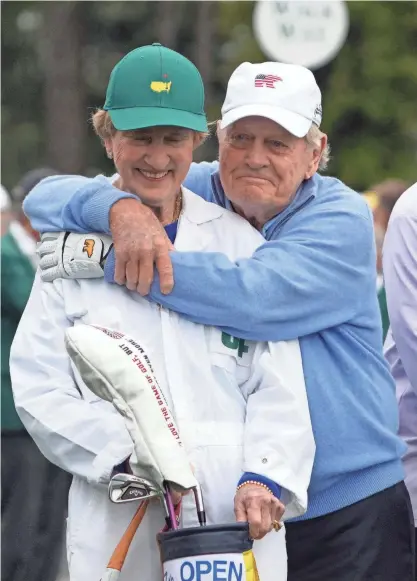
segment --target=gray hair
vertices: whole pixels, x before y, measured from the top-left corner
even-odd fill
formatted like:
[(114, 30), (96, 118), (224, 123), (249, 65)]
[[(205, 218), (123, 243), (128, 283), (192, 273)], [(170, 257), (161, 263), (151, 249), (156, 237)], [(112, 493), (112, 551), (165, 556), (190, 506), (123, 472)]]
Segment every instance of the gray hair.
[[(320, 143), (321, 139), (324, 134), (320, 130), (318, 126), (313, 123), (306, 136), (305, 137), (308, 146), (315, 148), (315, 147), (320, 148)], [(330, 147), (329, 143), (327, 143), (321, 154), (321, 156), (318, 168), (319, 171), (323, 171), (327, 169), (330, 158)]]

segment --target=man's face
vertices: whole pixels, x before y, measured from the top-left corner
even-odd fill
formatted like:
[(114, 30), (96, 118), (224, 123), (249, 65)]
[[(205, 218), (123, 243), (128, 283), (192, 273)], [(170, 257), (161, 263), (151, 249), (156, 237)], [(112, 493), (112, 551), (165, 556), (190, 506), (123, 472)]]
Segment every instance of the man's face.
[(115, 166), (121, 178), (121, 182), (117, 185), (122, 189), (138, 195), (144, 203), (150, 206), (161, 206), (168, 200), (177, 194), (184, 179), (188, 172), (192, 159), (196, 136), (192, 130), (169, 126), (171, 127), (153, 127), (130, 131), (118, 131), (105, 143), (107, 151), (112, 153)]
[(259, 117), (248, 117), (238, 121), (225, 130), (220, 130), (219, 138), (220, 164), (220, 177), (227, 197), (232, 203), (235, 209), (258, 226), (260, 220), (264, 223), (288, 206), (302, 181), (311, 177), (317, 169), (321, 154), (306, 143), (305, 139), (295, 137), (270, 119)]

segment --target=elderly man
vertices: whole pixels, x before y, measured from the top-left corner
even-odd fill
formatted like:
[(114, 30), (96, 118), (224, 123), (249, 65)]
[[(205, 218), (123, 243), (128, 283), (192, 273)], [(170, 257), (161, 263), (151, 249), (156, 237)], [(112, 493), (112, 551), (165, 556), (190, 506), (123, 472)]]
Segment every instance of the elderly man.
[(388, 309), (391, 325), (385, 345), (385, 353), (396, 381), (397, 395), (400, 412), (400, 434), (409, 446), (404, 461), (407, 476), (406, 481), (413, 505), (415, 525), (415, 535), (417, 539), (417, 329), (416, 324), (417, 302), (417, 182), (405, 192), (395, 206), (388, 225), (383, 251), (383, 266), (387, 297)]
[[(321, 177), (317, 172), (328, 156), (327, 138), (319, 129), (321, 118), (321, 95), (312, 73), (303, 67), (269, 62), (261, 64), (244, 63), (237, 68), (230, 79), (218, 131), (220, 147), (220, 163), (193, 165), (184, 184), (206, 199), (239, 213), (259, 229), (267, 241), (251, 257), (231, 262), (222, 253), (172, 252), (165, 234), (150, 212), (130, 195), (117, 190), (104, 178), (65, 177), (46, 180), (32, 192), (24, 207), (35, 227), (42, 231), (111, 232), (115, 250), (104, 265), (106, 280), (125, 285), (194, 321), (221, 327), (225, 332), (245, 340), (286, 340), (300, 337), (308, 397), (317, 450), (309, 492), (309, 508), (305, 516), (288, 523), (287, 538), (289, 581), (363, 581), (368, 580), (413, 581), (413, 568), (411, 524), (412, 515), (401, 462), (404, 445), (397, 435), (398, 421), (393, 381), (382, 353), (381, 326), (376, 295), (375, 251), (372, 217), (365, 201), (335, 178)], [(100, 268), (90, 271), (84, 258), (81, 267), (71, 249), (71, 235), (61, 234), (44, 246), (43, 278), (94, 276)], [(149, 177), (159, 183), (169, 179), (169, 159), (162, 157), (150, 167)], [(154, 263), (160, 275), (152, 283)]]

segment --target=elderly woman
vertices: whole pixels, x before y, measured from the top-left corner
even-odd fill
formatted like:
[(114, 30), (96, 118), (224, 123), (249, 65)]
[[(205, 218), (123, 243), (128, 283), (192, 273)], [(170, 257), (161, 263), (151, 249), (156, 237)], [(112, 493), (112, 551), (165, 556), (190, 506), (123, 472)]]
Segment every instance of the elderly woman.
[[(112, 405), (93, 396), (72, 367), (64, 345), (65, 329), (81, 323), (98, 324), (128, 333), (147, 344), (158, 380), (175, 414), (187, 454), (203, 490), (208, 524), (248, 520), (258, 565), (261, 581), (284, 581), (286, 577), (285, 533), (272, 530), (284, 513), (288, 519), (306, 511), (307, 491), (315, 450), (308, 409), (298, 341), (275, 343), (256, 343), (235, 338), (218, 329), (194, 324), (122, 287), (106, 284), (101, 278), (84, 280), (80, 269), (79, 280), (36, 281), (12, 348), (11, 368), (15, 401), (21, 419), (46, 457), (74, 475), (69, 498), (67, 545), (71, 581), (90, 581), (99, 579), (115, 546), (137, 507), (131, 504), (115, 505), (108, 500), (106, 486), (115, 468), (130, 458), (134, 449), (126, 427)], [(203, 83), (195, 66), (182, 56), (157, 44), (133, 50), (118, 63), (111, 74), (105, 106), (93, 115), (93, 124), (117, 170), (114, 181), (120, 189), (137, 195), (160, 219), (176, 248), (186, 251), (200, 250), (226, 253), (231, 260), (250, 256), (264, 238), (239, 216), (203, 200), (181, 186), (191, 164), (193, 152), (207, 134)], [(155, 537), (163, 522), (163, 510), (158, 503), (150, 506), (132, 544), (121, 578), (125, 581), (157, 581), (160, 577), (160, 564)], [(111, 244), (100, 236), (65, 236), (76, 260), (97, 261), (98, 272)], [(185, 496), (182, 503), (181, 526), (198, 526), (191, 498)]]

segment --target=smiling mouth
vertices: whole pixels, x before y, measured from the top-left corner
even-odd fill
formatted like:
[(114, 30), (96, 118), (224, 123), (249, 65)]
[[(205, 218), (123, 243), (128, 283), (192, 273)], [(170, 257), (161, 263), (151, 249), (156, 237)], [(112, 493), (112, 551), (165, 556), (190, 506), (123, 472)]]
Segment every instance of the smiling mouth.
[(161, 172), (153, 172), (144, 170), (137, 168), (137, 171), (143, 176), (147, 179), (153, 181), (159, 181), (165, 178), (170, 172), (170, 170), (165, 171)]

